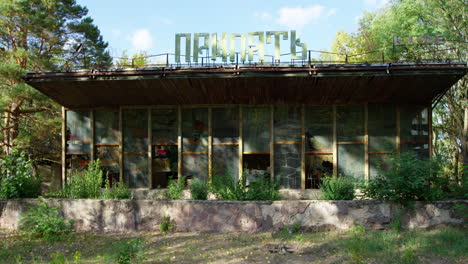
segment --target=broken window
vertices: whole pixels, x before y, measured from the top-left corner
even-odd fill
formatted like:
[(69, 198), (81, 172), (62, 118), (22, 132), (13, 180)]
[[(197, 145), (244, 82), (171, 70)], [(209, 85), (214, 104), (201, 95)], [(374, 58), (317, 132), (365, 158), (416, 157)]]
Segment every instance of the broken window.
[(426, 107), (416, 106), (401, 106), (400, 109), (400, 148), (402, 152), (406, 152), (411, 151), (415, 153), (419, 158), (425, 158), (429, 157), (429, 125), (428, 110)]
[(119, 110), (107, 110), (101, 109), (94, 111), (95, 146), (96, 156), (101, 162), (101, 168), (108, 180), (111, 186), (113, 186), (115, 182), (119, 181), (120, 175), (119, 152)]

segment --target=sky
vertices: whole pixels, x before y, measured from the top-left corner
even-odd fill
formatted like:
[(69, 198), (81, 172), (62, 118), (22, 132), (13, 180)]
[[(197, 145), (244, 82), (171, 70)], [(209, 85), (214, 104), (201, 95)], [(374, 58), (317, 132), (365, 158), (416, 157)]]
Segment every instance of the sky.
[[(95, 23), (100, 29), (105, 41), (109, 42), (109, 50), (112, 57), (119, 57), (125, 50), (129, 55), (142, 51), (149, 55), (175, 52), (175, 33), (182, 33), (229, 33), (245, 33), (257, 31), (297, 30), (297, 37), (307, 44), (307, 48), (313, 50), (328, 50), (331, 46), (336, 32), (341, 29), (347, 32), (355, 32), (358, 28), (358, 21), (363, 12), (373, 11), (386, 5), (390, 0), (238, 0), (234, 1), (216, 0), (105, 0), (77, 0), (77, 3), (90, 9), (88, 15), (92, 17)], [(282, 41), (281, 53), (289, 52), (289, 41)], [(273, 53), (267, 51), (270, 47), (266, 47), (266, 54)]]

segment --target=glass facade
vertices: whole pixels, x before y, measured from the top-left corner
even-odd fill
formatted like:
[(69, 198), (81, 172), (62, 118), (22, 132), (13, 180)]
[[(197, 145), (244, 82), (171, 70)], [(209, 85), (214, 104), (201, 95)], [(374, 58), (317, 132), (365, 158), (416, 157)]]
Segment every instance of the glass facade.
[(388, 159), (394, 153), (412, 151), (422, 158), (429, 157), (430, 141), (430, 110), (423, 106), (370, 105), (344, 106), (296, 106), (292, 105), (246, 106), (231, 105), (225, 106), (170, 107), (125, 109), (67, 110), (66, 115), (65, 153), (67, 173), (84, 169), (91, 160), (100, 159), (102, 168), (111, 182), (122, 180), (132, 188), (147, 188), (166, 187), (170, 179), (177, 179), (181, 174), (189, 179), (199, 178), (207, 181), (219, 175), (228, 175), (236, 180), (243, 174), (249, 183), (262, 178), (273, 179), (284, 189), (318, 188), (323, 177), (332, 176), (351, 176), (361, 180), (374, 178), (380, 170), (388, 169)]

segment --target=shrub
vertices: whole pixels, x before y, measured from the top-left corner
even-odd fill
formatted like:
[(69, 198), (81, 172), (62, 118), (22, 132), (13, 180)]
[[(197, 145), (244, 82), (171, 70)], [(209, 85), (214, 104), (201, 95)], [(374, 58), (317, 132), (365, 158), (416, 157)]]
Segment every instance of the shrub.
[(41, 201), (38, 206), (34, 206), (30, 207), (28, 212), (22, 215), (22, 218), (20, 222), (20, 229), (25, 232), (32, 235), (37, 236), (46, 240), (51, 241), (58, 240), (60, 237), (60, 235), (67, 234), (73, 231), (74, 227), (74, 220), (66, 221), (66, 219), (59, 214), (60, 209), (57, 207), (51, 207), (46, 202)]
[(160, 231), (164, 233), (169, 232), (173, 232), (175, 228), (175, 222), (168, 216), (163, 216), (161, 220), (160, 229)]
[(207, 200), (208, 196), (208, 191), (209, 187), (207, 183), (205, 183), (207, 182), (197, 178), (193, 180), (190, 186), (191, 199), (196, 200)]
[(237, 181), (228, 173), (221, 175), (217, 175), (213, 177), (213, 181), (211, 187), (211, 191), (218, 199), (223, 200), (244, 200), (246, 189), (246, 182), (243, 176), (243, 180)]
[(14, 150), (9, 154), (0, 159), (0, 198), (8, 199), (15, 198), (37, 198), (40, 194), (41, 181), (40, 177), (36, 177), (32, 176), (32, 161), (27, 157), (26, 153)]
[(277, 200), (281, 198), (279, 193), (278, 186), (277, 182), (271, 182), (270, 179), (260, 179), (256, 182), (250, 183), (249, 187), (246, 184), (246, 177), (245, 172), (241, 180), (237, 181), (231, 176), (227, 174), (216, 176), (213, 179), (213, 183), (211, 189), (217, 198), (223, 200)]
[(354, 180), (350, 177), (324, 177), (320, 185), (321, 195), (321, 200), (352, 200), (355, 198), (354, 187)]
[(185, 185), (185, 177), (182, 176), (178, 181), (176, 180), (170, 180), (167, 190), (165, 194), (165, 195), (167, 199), (178, 200), (183, 198), (183, 192)]
[(444, 196), (441, 187), (443, 180), (438, 177), (441, 168), (440, 164), (437, 160), (431, 159), (422, 160), (418, 159), (414, 153), (401, 153), (403, 154), (391, 156), (389, 160), (390, 169), (384, 171), (379, 168), (377, 177), (369, 181), (363, 191), (364, 195), (372, 199), (387, 200), (393, 201), (405, 206), (409, 206), (412, 200), (435, 200), (440, 199)]
[(124, 264), (142, 263), (145, 259), (144, 252), (142, 249), (142, 240), (137, 238), (133, 238), (127, 241), (122, 241), (115, 244), (115, 251), (118, 252), (113, 259), (113, 263)]
[(102, 192), (101, 197), (103, 199), (130, 199), (133, 197), (131, 192), (128, 188), (128, 186), (124, 183), (119, 182), (113, 185), (115, 186), (111, 187), (108, 179), (106, 179), (105, 182), (105, 188)]
[(279, 184), (275, 181), (272, 182), (270, 179), (261, 179), (256, 182), (251, 183), (248, 187), (246, 195), (245, 200), (255, 200), (266, 201), (277, 200), (281, 199), (281, 197), (279, 193)]
[(76, 199), (83, 198), (88, 198), (95, 199), (100, 198), (101, 194), (101, 187), (103, 180), (103, 173), (100, 167), (100, 160), (98, 159), (88, 164), (87, 170), (81, 171), (76, 171), (69, 177), (68, 182), (60, 192), (59, 196), (63, 198), (72, 198)]

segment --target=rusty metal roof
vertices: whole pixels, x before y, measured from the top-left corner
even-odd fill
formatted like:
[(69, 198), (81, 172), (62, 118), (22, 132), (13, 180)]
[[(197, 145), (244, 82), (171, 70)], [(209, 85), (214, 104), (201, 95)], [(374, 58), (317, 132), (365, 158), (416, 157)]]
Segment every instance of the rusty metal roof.
[(65, 107), (74, 108), (157, 105), (212, 104), (352, 104), (374, 103), (427, 104), (433, 102), (455, 83), (466, 74), (468, 68), (466, 63), (401, 63), (397, 64), (320, 65), (300, 66), (281, 66), (259, 67), (250, 65), (245, 67), (162, 67), (133, 69), (87, 70), (55, 72), (28, 72), (24, 78), (26, 82)]

